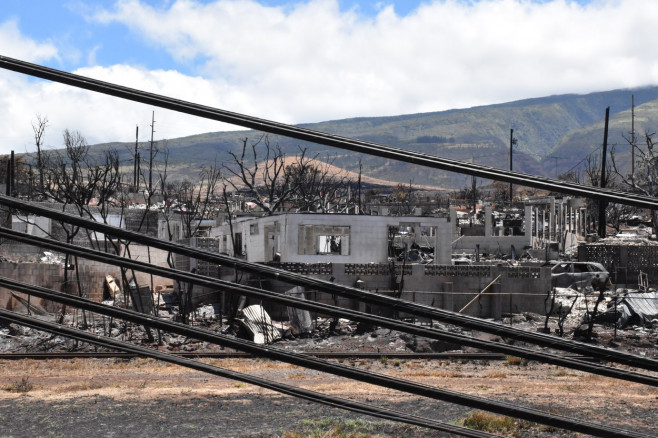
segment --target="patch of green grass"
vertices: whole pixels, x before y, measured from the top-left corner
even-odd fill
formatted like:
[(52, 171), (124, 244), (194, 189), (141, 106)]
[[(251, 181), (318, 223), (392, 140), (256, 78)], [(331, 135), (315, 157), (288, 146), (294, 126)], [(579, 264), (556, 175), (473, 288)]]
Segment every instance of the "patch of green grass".
[(325, 417), (301, 420), (296, 425), (286, 429), (282, 429), (276, 434), (269, 434), (261, 433), (257, 438), (370, 438), (425, 437), (432, 431), (416, 426), (386, 421), (371, 421), (360, 419), (348, 419), (336, 417)]

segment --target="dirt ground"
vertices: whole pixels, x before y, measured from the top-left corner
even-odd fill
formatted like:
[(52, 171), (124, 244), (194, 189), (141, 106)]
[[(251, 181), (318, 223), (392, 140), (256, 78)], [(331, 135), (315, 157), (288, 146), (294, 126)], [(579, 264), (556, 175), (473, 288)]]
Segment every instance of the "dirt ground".
[[(31, 437), (36, 436), (105, 437), (122, 436), (269, 437), (293, 430), (302, 430), (311, 435), (309, 429), (360, 418), (365, 431), (393, 436), (445, 436), (440, 433), (390, 424), (383, 421), (313, 404), (249, 385), (146, 359), (76, 359), (40, 361), (30, 360), (0, 362), (0, 426), (0, 436)], [(365, 369), (492, 399), (509, 401), (600, 423), (651, 433), (658, 419), (658, 389), (540, 364), (515, 365), (505, 361), (441, 361), (380, 359), (352, 361), (354, 365)], [(331, 394), (376, 404), (448, 422), (454, 422), (468, 415), (471, 409), (403, 394), (387, 389), (353, 382), (290, 365), (255, 359), (214, 359), (213, 364)], [(531, 433), (535, 436), (573, 436), (539, 428)], [(27, 393), (8, 389), (22, 384), (32, 387)]]
[[(121, 437), (125, 436), (232, 437), (276, 437), (298, 430), (301, 436), (322, 436), (321, 432), (337, 426), (375, 436), (439, 437), (447, 434), (392, 423), (310, 403), (260, 388), (148, 359), (70, 359), (66, 360), (0, 360), (0, 437)], [(383, 355), (378, 359), (341, 360), (345, 364), (380, 373), (492, 399), (510, 401), (521, 405), (650, 434), (658, 422), (658, 389), (533, 362), (444, 360), (396, 360)], [(287, 364), (261, 359), (207, 359), (211, 364), (310, 389), (453, 423), (467, 416), (473, 409), (404, 394), (385, 388), (355, 382)], [(518, 436), (578, 436), (569, 433), (539, 427), (522, 431)], [(329, 338), (307, 341), (318, 347), (335, 341)], [(367, 341), (372, 335), (358, 339)]]
[[(69, 359), (65, 360), (0, 360), (0, 437), (259, 437), (440, 437), (448, 434), (389, 422), (297, 399), (257, 387), (148, 359)], [(277, 347), (296, 352), (333, 351), (378, 352), (377, 359), (342, 359), (337, 362), (367, 370), (494, 400), (502, 400), (596, 423), (652, 434), (658, 421), (658, 389), (540, 363), (512, 360), (446, 360), (394, 359), (393, 352), (442, 351), (452, 347), (384, 329), (376, 329), (357, 336), (353, 325), (338, 324), (339, 335), (330, 335), (321, 329), (313, 338), (288, 339), (277, 343)], [(265, 359), (206, 359), (210, 364), (309, 389), (456, 424), (474, 411), (469, 408), (401, 393), (390, 389), (355, 382), (323, 373)], [(651, 357), (658, 357), (658, 324), (653, 327), (633, 327), (615, 332), (613, 327), (595, 326), (595, 343)], [(13, 326), (0, 329), (0, 352), (65, 351), (84, 349), (83, 345), (32, 330)], [(170, 351), (217, 351), (217, 347), (181, 337), (163, 334), (164, 348)], [(581, 436), (538, 425), (507, 433), (508, 436), (553, 437)], [(509, 323), (529, 331), (544, 324), (536, 315), (516, 315)], [(137, 326), (128, 331), (133, 340), (145, 339)], [(461, 330), (465, 334), (492, 339), (496, 337)], [(201, 325), (213, 330), (219, 329), (213, 322), (204, 321)], [(566, 328), (568, 338), (574, 328), (572, 323)], [(328, 432), (337, 430), (346, 434), (331, 436)], [(449, 326), (441, 326), (446, 330), (457, 330)]]

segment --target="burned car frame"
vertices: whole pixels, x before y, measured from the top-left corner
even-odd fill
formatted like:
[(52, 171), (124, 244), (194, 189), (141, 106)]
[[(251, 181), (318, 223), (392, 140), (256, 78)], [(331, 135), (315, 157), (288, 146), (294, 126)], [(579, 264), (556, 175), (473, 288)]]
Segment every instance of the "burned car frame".
[(551, 263), (551, 275), (553, 287), (570, 287), (576, 284), (580, 286), (590, 286), (596, 289), (605, 289), (609, 286), (610, 278), (609, 273), (602, 264), (594, 262), (582, 262), (560, 261)]

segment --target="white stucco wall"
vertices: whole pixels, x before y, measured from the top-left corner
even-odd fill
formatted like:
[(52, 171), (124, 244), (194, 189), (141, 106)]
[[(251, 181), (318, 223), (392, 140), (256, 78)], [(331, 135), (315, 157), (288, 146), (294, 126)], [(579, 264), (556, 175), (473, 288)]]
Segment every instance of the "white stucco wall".
[[(439, 249), (437, 263), (450, 263), (450, 247), (452, 228), (450, 223), (444, 218), (420, 217), (404, 217), (322, 214), (284, 214), (284, 215), (234, 220), (233, 233), (242, 233), (243, 249), (246, 248), (247, 260), (253, 262), (271, 261), (272, 249), (281, 254), (281, 262), (326, 263), (368, 263), (373, 262), (386, 263), (388, 255), (388, 226), (398, 227), (402, 224), (413, 224), (419, 227), (436, 227), (436, 235), (431, 238), (431, 244)], [(349, 254), (328, 254), (306, 253), (300, 250), (300, 226), (333, 227), (337, 230), (349, 228)], [(229, 236), (229, 227), (226, 223), (212, 234)], [(227, 253), (234, 254), (228, 237)], [(257, 234), (252, 233), (257, 227)], [(326, 233), (332, 234), (331, 230)]]

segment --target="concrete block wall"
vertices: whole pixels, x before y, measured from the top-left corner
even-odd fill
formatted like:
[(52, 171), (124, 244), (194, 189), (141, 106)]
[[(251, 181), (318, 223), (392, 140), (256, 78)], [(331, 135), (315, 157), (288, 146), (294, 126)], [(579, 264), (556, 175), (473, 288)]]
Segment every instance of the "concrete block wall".
[[(64, 265), (49, 265), (42, 263), (0, 263), (8, 273), (17, 272), (15, 277), (4, 275), (28, 283), (78, 294), (76, 270), (68, 270), (69, 277), (68, 284), (64, 288)], [(95, 301), (103, 300), (103, 285), (107, 274), (111, 275), (117, 280), (117, 284), (123, 289), (119, 267), (82, 258), (78, 258), (79, 276), (82, 288), (87, 297)], [(29, 245), (5, 241), (0, 247), (0, 254), (10, 259), (23, 258), (38, 258), (43, 255), (43, 249)], [(145, 262), (149, 261), (147, 249), (144, 245), (131, 244), (130, 249), (131, 255), (133, 259)], [(162, 250), (150, 248), (151, 263), (167, 268), (167, 252)], [(138, 284), (150, 287), (150, 274), (135, 271)], [(162, 277), (154, 276), (153, 288), (173, 284), (172, 280)], [(50, 270), (57, 270), (57, 273), (49, 273), (53, 278), (46, 281), (42, 274), (43, 266), (55, 266)], [(12, 294), (2, 293), (0, 297), (0, 306), (5, 306)], [(16, 265), (21, 268), (10, 269), (5, 266)], [(35, 268), (26, 268), (30, 266)]]
[[(233, 232), (241, 234), (248, 261), (258, 263), (272, 260), (270, 253), (274, 250), (280, 253), (282, 261), (297, 263), (339, 263), (372, 262), (385, 263), (388, 258), (389, 227), (410, 226), (417, 228), (416, 237), (419, 241), (429, 240), (430, 245), (435, 247), (435, 259), (442, 263), (449, 263), (451, 256), (450, 245), (453, 239), (453, 226), (447, 219), (430, 217), (400, 217), (324, 214), (285, 214), (258, 218), (247, 218), (233, 223)], [(308, 250), (318, 243), (313, 240), (323, 235), (345, 236), (341, 241), (341, 253), (327, 254)], [(230, 230), (227, 224), (215, 230), (216, 236), (229, 236)], [(434, 236), (425, 238), (421, 235), (420, 229), (433, 229)], [(223, 249), (233, 255), (231, 247)]]
[[(180, 254), (175, 254), (174, 257), (176, 269), (186, 272), (192, 272), (193, 269), (197, 274), (214, 278), (222, 278), (222, 269), (219, 265), (196, 259)], [(206, 303), (217, 302), (218, 292), (217, 288), (209, 288), (198, 286), (192, 286), (186, 283), (180, 283), (170, 280), (169, 284), (173, 284), (175, 292), (189, 291), (192, 287), (194, 300), (198, 297), (202, 303)], [(195, 237), (179, 240), (178, 243), (198, 249), (215, 253), (219, 253), (220, 247), (220, 240), (212, 237)], [(219, 294), (221, 296), (220, 301), (223, 301), (223, 295)], [(227, 281), (232, 281), (232, 278)]]
[[(40, 286), (58, 291), (62, 291), (63, 265), (55, 264), (33, 263), (20, 263), (6, 262), (0, 264), (0, 276)], [(13, 292), (27, 300), (27, 295), (15, 292), (11, 290), (0, 287), (0, 307), (10, 310), (21, 307), (20, 302), (11, 297)], [(55, 309), (55, 304), (36, 298), (31, 298), (29, 303), (34, 303), (49, 310)]]
[[(130, 254), (132, 259), (149, 263), (149, 251), (150, 253), (150, 263), (162, 267), (169, 267), (167, 260), (169, 252), (155, 248), (150, 248), (150, 252), (146, 246), (132, 243), (130, 246)], [(151, 282), (151, 276), (146, 273), (136, 271), (136, 277), (137, 281), (140, 286), (150, 286)], [(156, 276), (153, 276), (153, 288), (155, 290), (159, 286), (173, 285), (174, 281), (168, 278)]]
[[(397, 283), (404, 279), (402, 298), (452, 311), (459, 311), (492, 281), (497, 280), (486, 292), (464, 310), (464, 314), (486, 318), (500, 319), (504, 313), (531, 312), (545, 314), (545, 299), (551, 288), (550, 268), (541, 267), (512, 267), (501, 265), (454, 266), (450, 265), (407, 265), (404, 270), (405, 274), (402, 279), (402, 265), (396, 265), (394, 274), (390, 272), (390, 266), (386, 264), (331, 264), (331, 270), (320, 273), (307, 273), (313, 277), (392, 296)], [(312, 291), (307, 291), (307, 298), (334, 305), (336, 299), (339, 306), (366, 312), (366, 306), (358, 301), (329, 294)], [(390, 317), (391, 309), (385, 307), (369, 306), (368, 310), (372, 313)], [(306, 273), (303, 264), (280, 264), (282, 268), (301, 273)], [(290, 286), (279, 285), (281, 291)]]
[(34, 259), (42, 256), (44, 251), (52, 251), (34, 246), (21, 243), (5, 239), (2, 239), (0, 246), (0, 255), (4, 256), (11, 260), (30, 258)]
[(78, 293), (77, 283), (79, 278), (81, 289), (87, 298), (93, 301), (102, 301), (104, 297), (104, 283), (107, 275), (111, 275), (116, 280), (117, 285), (121, 286), (121, 278), (120, 269), (115, 266), (103, 263), (85, 259), (78, 259), (77, 269), (78, 269), (77, 275), (74, 269), (68, 272), (70, 285), (67, 288), (67, 292), (74, 294)]
[(581, 244), (578, 248), (578, 260), (582, 262), (597, 262), (602, 264), (609, 272), (614, 283), (627, 284), (637, 284), (637, 279), (640, 272), (647, 274), (650, 284), (658, 282), (658, 246), (607, 245), (593, 243), (595, 244)]
[[(334, 262), (346, 263), (351, 261), (368, 260), (380, 262), (385, 261), (388, 255), (387, 250), (387, 224), (386, 220), (391, 218), (383, 218), (367, 216), (363, 217), (346, 215), (337, 215), (333, 217), (329, 215), (287, 215), (284, 221), (286, 244), (282, 252), (282, 259), (293, 262), (303, 262), (320, 263), (329, 261)], [(312, 254), (300, 254), (299, 250), (302, 246), (299, 241), (300, 236), (299, 228), (313, 226), (324, 228), (337, 227), (349, 227), (350, 231), (349, 246), (349, 252), (345, 254), (320, 255)]]

